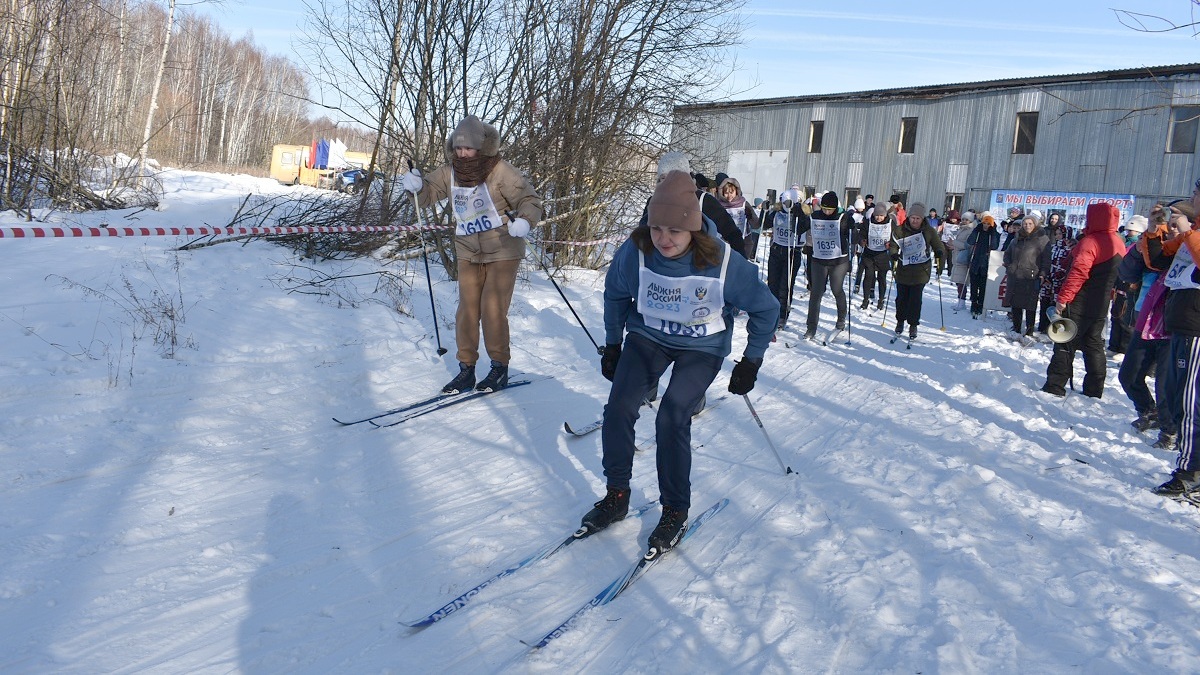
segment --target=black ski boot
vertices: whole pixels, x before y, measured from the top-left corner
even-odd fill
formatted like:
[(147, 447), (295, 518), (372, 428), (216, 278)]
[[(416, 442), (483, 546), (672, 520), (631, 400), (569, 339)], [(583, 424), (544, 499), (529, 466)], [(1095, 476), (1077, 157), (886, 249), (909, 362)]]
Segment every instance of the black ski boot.
[(660, 521), (649, 537), (647, 558), (654, 558), (677, 545), (686, 530), (688, 513), (686, 509), (679, 509), (664, 505)]
[(583, 517), (580, 528), (575, 533), (575, 538), (583, 538), (606, 528), (612, 524), (623, 520), (628, 513), (630, 497), (630, 489), (609, 486), (605, 497), (594, 504), (594, 508)]
[(877, 300), (876, 307), (877, 310), (880, 310), (884, 308), (885, 300), (884, 298), (879, 298), (881, 299)]
[(871, 298), (867, 297), (864, 297), (860, 305), (860, 310), (867, 310), (871, 302)]
[(478, 391), (487, 391), (492, 392), (497, 391), (506, 387), (508, 383), (508, 365), (499, 364), (493, 363), (486, 377), (474, 388)]
[(447, 394), (455, 394), (471, 390), (474, 386), (476, 381), (475, 376), (475, 366), (465, 364), (460, 362), (460, 371), (451, 381), (442, 388), (442, 393)]

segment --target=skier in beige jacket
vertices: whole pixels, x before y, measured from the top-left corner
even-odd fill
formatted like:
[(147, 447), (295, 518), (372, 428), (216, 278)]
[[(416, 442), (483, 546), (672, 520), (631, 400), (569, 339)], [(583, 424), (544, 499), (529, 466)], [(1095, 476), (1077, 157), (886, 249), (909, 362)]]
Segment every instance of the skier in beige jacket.
[[(458, 264), (459, 303), (456, 315), (456, 341), (459, 372), (441, 391), (451, 393), (471, 390), (497, 390), (507, 386), (511, 353), (508, 312), (514, 290), (518, 267), (525, 254), (525, 238), (532, 224), (542, 218), (542, 202), (525, 176), (499, 155), (499, 135), (496, 129), (470, 114), (460, 122), (447, 140), (446, 155), (448, 162), (423, 177), (416, 170), (400, 177), (405, 190), (420, 194), (420, 203), (429, 205), (450, 197), (456, 222), (455, 247)], [(486, 351), (491, 362), (487, 376), (476, 385), (475, 367), (479, 357), (479, 341), (481, 324)], [(510, 221), (509, 212), (517, 216)]]

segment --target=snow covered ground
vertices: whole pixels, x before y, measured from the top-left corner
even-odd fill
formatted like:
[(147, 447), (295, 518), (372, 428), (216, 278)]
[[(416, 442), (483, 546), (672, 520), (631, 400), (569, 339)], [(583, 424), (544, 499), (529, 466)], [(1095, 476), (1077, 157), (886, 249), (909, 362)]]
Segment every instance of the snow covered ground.
[[(656, 509), (487, 588), (465, 610), (421, 631), (402, 626), (571, 530), (603, 488), (598, 435), (565, 437), (562, 423), (584, 424), (598, 418), (607, 390), (592, 345), (546, 278), (532, 266), (521, 278), (512, 311), (514, 369), (548, 379), (390, 428), (340, 427), (329, 418), (367, 414), (426, 396), (452, 375), (455, 286), (440, 276), (434, 287), (446, 357), (438, 357), (420, 262), (386, 264), (413, 284), (402, 315), (369, 275), (340, 282), (337, 297), (297, 292), (314, 264), (266, 242), (232, 243), (176, 254), (181, 238), (0, 239), (5, 292), (0, 310), (0, 670), (7, 672), (604, 672), (929, 673), (1190, 672), (1199, 658), (1200, 511), (1151, 494), (1175, 461), (1129, 428), (1133, 413), (1111, 370), (1104, 400), (1039, 394), (1049, 350), (984, 335), (984, 324), (947, 309), (942, 332), (936, 285), (927, 287), (922, 337), (911, 352), (889, 342), (891, 319), (854, 313), (850, 347), (801, 343), (791, 327), (770, 350), (751, 400), (795, 476), (784, 476), (742, 401), (728, 396), (694, 423), (694, 513), (727, 496), (731, 506), (613, 603), (590, 612), (565, 636), (533, 654), (519, 641), (540, 637), (636, 559), (657, 517)], [(162, 211), (55, 217), (55, 222), (222, 225), (247, 193), (278, 194), (288, 189), (246, 176), (170, 172)], [(601, 273), (575, 272), (563, 288), (597, 339), (601, 339)], [(182, 307), (173, 359), (162, 357), (141, 309)], [(635, 466), (634, 503), (657, 498), (652, 451)], [(377, 262), (319, 264), (321, 273), (370, 274)], [(653, 434), (648, 414), (638, 425), (642, 438)], [(728, 368), (709, 393), (720, 398)], [(829, 299), (821, 327), (833, 323)]]

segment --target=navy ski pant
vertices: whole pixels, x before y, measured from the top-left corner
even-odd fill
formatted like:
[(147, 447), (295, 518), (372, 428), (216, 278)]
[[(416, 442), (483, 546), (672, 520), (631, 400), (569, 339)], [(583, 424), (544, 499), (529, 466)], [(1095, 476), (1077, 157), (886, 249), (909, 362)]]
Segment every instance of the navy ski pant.
[(780, 308), (778, 324), (783, 325), (789, 316), (794, 292), (795, 280), (802, 262), (802, 253), (800, 247), (787, 247), (771, 243), (767, 267), (767, 284), (770, 291), (780, 301)]
[[(1139, 331), (1133, 330), (1127, 350), (1119, 369), (1119, 381), (1126, 395), (1130, 399), (1139, 415), (1144, 414), (1152, 409), (1156, 410), (1160, 428), (1169, 433), (1176, 432), (1169, 401), (1168, 387), (1170, 358), (1170, 343), (1169, 339), (1149, 340), (1143, 339)], [(1146, 382), (1148, 376), (1155, 376), (1155, 391), (1152, 395)]]
[(628, 333), (605, 408), (602, 432), (603, 457), (602, 464), (608, 487), (628, 488), (631, 480), (635, 446), (634, 426), (640, 415), (641, 404), (645, 393), (655, 386), (668, 367), (674, 365), (668, 386), (658, 405), (656, 420), (657, 466), (661, 505), (687, 510), (690, 506), (691, 433), (691, 415), (720, 370), (724, 359), (713, 354), (692, 350), (667, 347), (637, 333)]
[(1173, 419), (1178, 425), (1178, 451), (1177, 468), (1181, 470), (1194, 471), (1200, 470), (1200, 455), (1196, 453), (1200, 439), (1200, 365), (1200, 338), (1174, 334), (1170, 340), (1170, 362), (1168, 370), (1170, 401)]

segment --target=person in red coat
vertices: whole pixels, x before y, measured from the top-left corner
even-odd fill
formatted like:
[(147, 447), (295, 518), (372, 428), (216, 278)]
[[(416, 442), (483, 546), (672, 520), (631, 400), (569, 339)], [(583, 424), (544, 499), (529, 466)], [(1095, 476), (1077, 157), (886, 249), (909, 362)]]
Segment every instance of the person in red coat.
[(1114, 205), (1101, 203), (1091, 205), (1087, 208), (1084, 232), (1068, 257), (1068, 272), (1055, 301), (1059, 315), (1075, 321), (1078, 327), (1077, 335), (1067, 343), (1056, 344), (1047, 369), (1047, 377), (1041, 391), (1060, 397), (1065, 396), (1066, 385), (1073, 375), (1073, 364), (1076, 351), (1082, 350), (1085, 370), (1082, 392), (1089, 397), (1102, 398), (1107, 361), (1104, 349), (1104, 330), (1118, 268), (1125, 250), (1124, 240), (1116, 233), (1120, 222), (1120, 212)]

